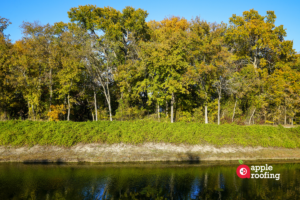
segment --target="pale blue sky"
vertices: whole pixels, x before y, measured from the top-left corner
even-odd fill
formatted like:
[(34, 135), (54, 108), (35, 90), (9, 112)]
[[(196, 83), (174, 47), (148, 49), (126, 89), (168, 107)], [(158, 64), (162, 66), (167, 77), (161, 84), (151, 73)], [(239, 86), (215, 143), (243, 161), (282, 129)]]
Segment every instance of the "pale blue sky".
[(283, 25), (287, 30), (287, 35), (286, 40), (293, 40), (296, 51), (300, 53), (300, 18), (299, 16), (300, 0), (287, 0), (283, 1), (275, 0), (253, 0), (249, 1), (237, 0), (213, 0), (209, 1), (200, 0), (196, 1), (190, 0), (181, 1), (153, 0), (149, 1), (139, 0), (118, 1), (116, 0), (103, 1), (95, 0), (47, 0), (49, 1), (35, 0), (3, 0), (0, 4), (0, 16), (10, 19), (13, 24), (6, 30), (5, 34), (10, 34), (10, 38), (13, 42), (22, 38), (20, 26), (23, 20), (31, 22), (35, 21), (39, 21), (43, 24), (58, 22), (60, 21), (67, 22), (69, 21), (67, 13), (71, 7), (76, 7), (79, 5), (91, 4), (100, 7), (109, 6), (119, 10), (121, 10), (126, 6), (131, 6), (135, 8), (141, 8), (148, 11), (149, 15), (146, 21), (153, 20), (161, 20), (166, 17), (175, 15), (186, 18), (188, 20), (196, 16), (200, 16), (200, 18), (209, 22), (223, 22), (227, 23), (232, 14), (242, 15), (242, 12), (253, 8), (258, 11), (261, 15), (265, 15), (267, 10), (274, 10), (277, 17), (276, 25)]

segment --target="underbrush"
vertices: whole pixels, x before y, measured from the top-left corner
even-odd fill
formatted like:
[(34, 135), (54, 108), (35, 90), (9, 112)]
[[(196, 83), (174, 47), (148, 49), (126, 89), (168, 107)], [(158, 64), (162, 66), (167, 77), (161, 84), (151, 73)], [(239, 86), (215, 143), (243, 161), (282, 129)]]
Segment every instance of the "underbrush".
[(284, 128), (281, 126), (276, 127), (255, 125), (249, 126), (242, 126), (231, 124), (220, 125), (210, 124), (191, 123), (179, 122), (172, 124), (171, 123), (138, 121), (126, 121), (122, 122), (118, 121), (108, 122), (110, 121), (86, 122), (55, 122), (21, 121), (6, 121), (0, 123), (0, 145), (22, 146), (45, 145), (72, 146), (81, 143), (104, 143), (108, 144), (119, 143), (124, 143), (137, 144), (147, 142), (159, 142), (179, 144), (209, 144), (219, 146), (229, 145), (242, 146), (284, 147), (287, 148), (300, 148), (300, 127), (294, 128)]

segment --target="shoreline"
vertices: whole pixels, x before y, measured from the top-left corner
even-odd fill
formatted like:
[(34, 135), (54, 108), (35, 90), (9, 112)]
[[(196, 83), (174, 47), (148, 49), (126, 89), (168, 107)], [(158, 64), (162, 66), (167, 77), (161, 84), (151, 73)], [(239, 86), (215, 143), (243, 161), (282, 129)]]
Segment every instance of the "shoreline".
[(93, 143), (89, 144), (79, 144), (70, 147), (50, 146), (46, 146), (36, 145), (32, 147), (24, 147), (0, 146), (0, 162), (12, 162), (35, 163), (69, 163), (73, 162), (78, 163), (82, 162), (99, 163), (104, 163), (155, 162), (159, 161), (166, 162), (181, 162), (190, 161), (194, 162), (207, 161), (227, 161), (246, 160), (250, 161), (269, 160), (300, 160), (300, 148), (288, 149), (290, 148), (268, 147), (245, 147), (228, 145), (226, 146), (218, 147), (211, 145), (196, 145), (161, 143), (147, 143), (134, 145), (121, 143), (117, 144), (106, 144)]

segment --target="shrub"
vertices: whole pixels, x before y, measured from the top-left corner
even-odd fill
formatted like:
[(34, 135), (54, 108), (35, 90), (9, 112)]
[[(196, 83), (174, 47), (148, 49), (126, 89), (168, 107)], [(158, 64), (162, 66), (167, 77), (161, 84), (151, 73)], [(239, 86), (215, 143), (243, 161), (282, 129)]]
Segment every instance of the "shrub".
[(47, 116), (49, 116), (49, 120), (52, 121), (59, 121), (60, 116), (66, 114), (66, 112), (64, 106), (65, 105), (51, 105), (51, 111), (48, 112)]

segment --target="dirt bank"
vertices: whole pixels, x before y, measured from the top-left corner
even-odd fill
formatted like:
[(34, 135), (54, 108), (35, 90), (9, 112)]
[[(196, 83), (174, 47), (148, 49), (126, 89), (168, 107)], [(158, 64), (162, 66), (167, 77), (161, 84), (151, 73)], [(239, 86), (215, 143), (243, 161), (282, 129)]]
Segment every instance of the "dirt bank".
[(106, 144), (95, 144), (79, 144), (73, 147), (43, 146), (38, 145), (31, 147), (18, 147), (0, 146), (0, 162), (128, 162), (151, 161), (202, 161), (233, 160), (243, 160), (288, 159), (300, 159), (300, 149), (274, 148), (252, 147), (235, 147), (231, 146), (221, 147), (216, 147), (209, 145), (180, 145), (160, 143), (147, 143), (138, 145), (120, 144), (114, 144), (110, 145)]

